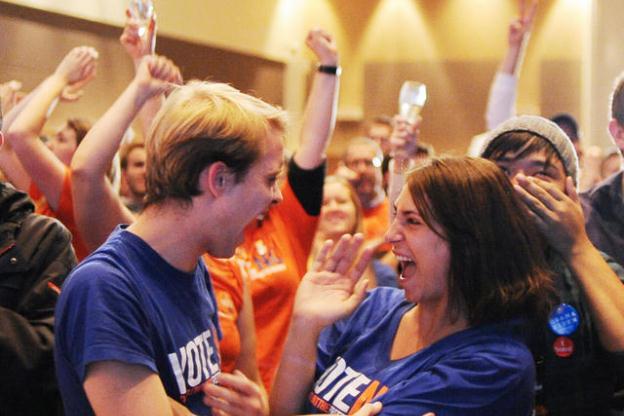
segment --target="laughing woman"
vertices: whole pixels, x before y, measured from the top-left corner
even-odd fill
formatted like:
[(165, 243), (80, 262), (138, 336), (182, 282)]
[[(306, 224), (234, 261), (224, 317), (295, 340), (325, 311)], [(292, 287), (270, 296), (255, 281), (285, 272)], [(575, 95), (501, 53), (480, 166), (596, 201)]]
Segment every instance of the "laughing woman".
[(386, 236), (402, 266), (400, 284), (404, 290), (381, 288), (365, 293), (366, 279), (359, 279), (371, 254), (366, 252), (356, 261), (362, 236), (341, 238), (332, 251), (327, 243), (300, 285), (291, 328), (271, 399), (272, 414), (282, 415), (300, 412), (350, 414), (371, 401), (381, 401), (383, 415), (421, 415), (431, 411), (438, 415), (531, 415), (535, 373), (531, 353), (525, 344), (527, 320), (544, 318), (550, 303), (552, 284), (543, 257), (539, 237), (505, 175), (490, 161), (467, 158), (436, 159), (411, 173), (396, 203), (397, 214)]

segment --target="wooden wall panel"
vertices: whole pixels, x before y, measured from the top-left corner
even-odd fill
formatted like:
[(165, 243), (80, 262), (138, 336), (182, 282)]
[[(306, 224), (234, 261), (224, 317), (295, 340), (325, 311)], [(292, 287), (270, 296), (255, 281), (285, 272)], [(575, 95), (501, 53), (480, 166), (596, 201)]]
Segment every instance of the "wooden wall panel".
[(546, 60), (541, 63), (540, 72), (540, 99), (541, 113), (546, 117), (550, 117), (558, 113), (566, 112), (572, 114), (580, 123), (581, 105), (581, 62), (577, 60)]
[[(87, 22), (76, 18), (3, 3), (0, 13), (0, 82), (16, 79), (22, 81), (26, 90), (31, 90), (46, 76), (52, 72), (65, 54), (74, 46), (93, 45), (100, 53), (97, 78), (89, 84), (83, 98), (77, 104), (60, 104), (47, 126), (47, 132), (54, 131), (68, 116), (81, 116), (95, 121), (113, 102), (130, 80), (134, 73), (132, 64), (117, 40), (121, 32), (121, 28), (100, 23)], [(207, 79), (229, 83), (245, 92), (252, 92), (272, 103), (281, 105), (283, 101), (283, 81), (284, 65), (274, 61), (165, 37), (159, 37), (157, 51), (173, 59), (181, 68), (185, 78)]]
[(494, 61), (448, 61), (436, 63), (431, 62), (413, 63), (367, 63), (365, 69), (364, 115), (367, 120), (379, 114), (393, 114), (397, 112), (399, 91), (403, 81), (409, 79), (421, 81), (427, 85), (428, 99), (422, 114), (424, 119), (421, 130), (423, 140), (432, 144), (439, 153), (463, 154), (467, 148), (472, 137), (485, 129), (484, 114), (489, 88), (498, 63)]

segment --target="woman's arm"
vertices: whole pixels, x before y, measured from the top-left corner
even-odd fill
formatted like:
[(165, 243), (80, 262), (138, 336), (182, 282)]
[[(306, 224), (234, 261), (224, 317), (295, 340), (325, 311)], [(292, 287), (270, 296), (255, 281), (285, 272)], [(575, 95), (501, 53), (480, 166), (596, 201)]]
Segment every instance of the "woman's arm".
[(271, 415), (292, 415), (300, 412), (313, 382), (316, 358), (316, 346), (320, 332), (325, 327), (353, 312), (364, 297), (368, 280), (360, 279), (372, 255), (373, 250), (365, 249), (360, 257), (356, 256), (363, 243), (363, 235), (350, 236), (345, 234), (331, 251), (333, 244), (328, 241), (322, 248), (310, 271), (304, 276), (297, 291), (291, 325), (278, 371), (270, 396)]
[(170, 60), (163, 57), (149, 56), (144, 58), (134, 78), (120, 96), (103, 116), (96, 122), (77, 149), (72, 161), (72, 191), (75, 215), (77, 226), (89, 249), (93, 249), (101, 245), (117, 224), (125, 222), (133, 222), (133, 215), (125, 207), (107, 179), (106, 173), (125, 132), (145, 102), (154, 96), (162, 93), (182, 81), (178, 69)]
[[(53, 74), (44, 80), (42, 84), (36, 89), (9, 128), (7, 133), (6, 138), (30, 178), (39, 188), (45, 196), (50, 207), (54, 210), (58, 208), (66, 167), (38, 137), (46, 120), (49, 109), (67, 86), (84, 84), (94, 76), (97, 56), (97, 52), (93, 49), (88, 47), (78, 47), (69, 52), (61, 62)], [(25, 185), (25, 178), (18, 178), (19, 186)]]
[[(333, 132), (335, 124), (339, 82), (338, 75), (323, 73), (316, 70), (304, 114), (302, 125), (300, 145), (294, 156), (294, 160), (300, 168), (308, 170), (318, 167), (325, 158), (325, 152)], [(328, 33), (318, 29), (310, 31), (306, 39), (306, 44), (316, 56), (320, 64), (324, 66), (339, 66), (339, 60), (338, 55), (334, 41)]]

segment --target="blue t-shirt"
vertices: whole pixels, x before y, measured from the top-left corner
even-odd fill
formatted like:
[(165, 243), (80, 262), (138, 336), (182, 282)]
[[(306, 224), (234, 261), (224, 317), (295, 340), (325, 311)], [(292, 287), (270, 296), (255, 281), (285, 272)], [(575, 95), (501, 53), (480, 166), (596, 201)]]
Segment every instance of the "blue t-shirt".
[(83, 388), (87, 366), (98, 361), (109, 360), (145, 366), (160, 376), (168, 396), (177, 400), (199, 415), (210, 415), (212, 411), (202, 403), (201, 384), (220, 372), (218, 349), (219, 329), (215, 302), (209, 278), (203, 262), (199, 261), (194, 273), (185, 273), (171, 266), (141, 238), (121, 228), (117, 228), (102, 247), (80, 264), (70, 275), (63, 286), (56, 310), (56, 334), (55, 357), (57, 376), (67, 416), (94, 414)]
[(325, 329), (319, 339), (315, 383), (306, 403), (306, 412), (349, 414), (370, 401), (381, 401), (383, 405), (382, 415), (421, 415), (433, 411), (437, 416), (454, 415), (486, 415), (525, 416), (532, 414), (535, 377), (533, 360), (529, 350), (514, 333), (514, 326), (510, 324), (479, 326), (455, 333), (418, 352), (398, 360), (390, 360), (390, 354), (393, 340), (402, 316), (414, 305), (405, 300), (403, 291), (391, 288), (377, 288), (371, 292), (352, 316)]

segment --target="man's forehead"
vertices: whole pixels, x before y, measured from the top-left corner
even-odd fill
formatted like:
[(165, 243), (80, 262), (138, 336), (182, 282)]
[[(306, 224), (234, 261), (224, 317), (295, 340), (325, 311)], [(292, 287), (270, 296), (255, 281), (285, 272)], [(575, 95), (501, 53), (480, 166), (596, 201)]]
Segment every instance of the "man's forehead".
[(357, 158), (368, 158), (373, 159), (377, 154), (377, 150), (375, 146), (363, 143), (354, 144), (350, 145), (347, 149), (346, 158), (350, 159)]

